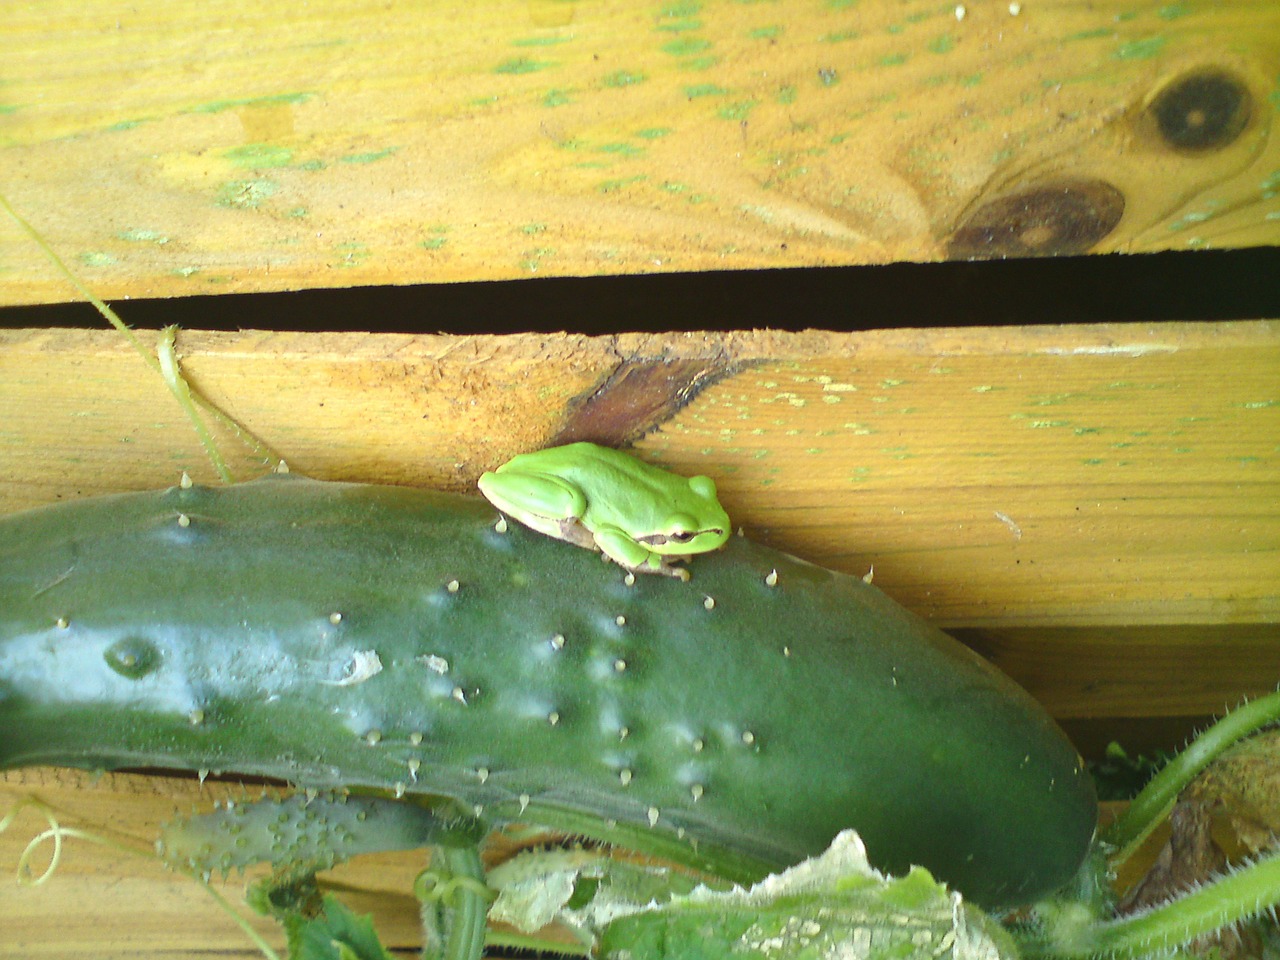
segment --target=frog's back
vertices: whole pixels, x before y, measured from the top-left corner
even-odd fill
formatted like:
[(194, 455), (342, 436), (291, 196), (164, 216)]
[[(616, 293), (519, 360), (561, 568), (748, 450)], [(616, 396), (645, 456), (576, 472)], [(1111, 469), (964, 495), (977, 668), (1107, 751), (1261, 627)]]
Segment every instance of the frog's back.
[(573, 443), (515, 456), (500, 468), (498, 472), (513, 471), (555, 476), (575, 485), (589, 495), (593, 491), (607, 490), (617, 494), (625, 494), (628, 490), (636, 494), (643, 492), (653, 498), (684, 486), (676, 474), (645, 462), (626, 452), (585, 441)]

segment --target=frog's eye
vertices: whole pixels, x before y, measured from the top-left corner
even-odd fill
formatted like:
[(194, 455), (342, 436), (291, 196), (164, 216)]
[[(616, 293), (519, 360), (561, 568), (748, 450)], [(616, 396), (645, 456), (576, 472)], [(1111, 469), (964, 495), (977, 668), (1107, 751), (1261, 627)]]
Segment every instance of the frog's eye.
[(698, 536), (699, 532), (694, 532), (679, 530), (668, 534), (668, 540), (683, 544), (691, 542)]
[(688, 479), (688, 483), (691, 491), (700, 497), (710, 500), (714, 500), (716, 496), (716, 488), (714, 482), (710, 477), (703, 475), (698, 475)]

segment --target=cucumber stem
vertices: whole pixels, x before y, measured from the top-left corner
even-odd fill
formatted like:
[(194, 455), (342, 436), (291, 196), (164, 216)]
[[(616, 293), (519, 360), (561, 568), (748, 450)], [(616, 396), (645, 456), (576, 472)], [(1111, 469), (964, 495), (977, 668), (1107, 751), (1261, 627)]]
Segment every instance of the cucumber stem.
[(1102, 841), (1119, 851), (1111, 858), (1113, 867), (1127, 860), (1156, 825), (1162, 822), (1180, 793), (1212, 760), (1237, 741), (1280, 719), (1280, 691), (1259, 698), (1243, 705), (1226, 715), (1202, 733), (1160, 771), (1135, 798), (1124, 813), (1102, 835)]
[(178, 366), (174, 346), (176, 326), (167, 327), (162, 333), (156, 356), (152, 356), (135, 333), (111, 307), (93, 293), (75, 274), (43, 238), (38, 231), (15, 210), (4, 195), (0, 193), (0, 206), (37, 246), (56, 269), (115, 329), (123, 335), (142, 359), (161, 376), (191, 422), (207, 455), (223, 482), (230, 483), (233, 479), (197, 409), (197, 405), (202, 406), (253, 450), (254, 454), (265, 462), (280, 461), (280, 457), (262, 440), (191, 388)]
[(1059, 913), (1045, 917), (1047, 929), (1042, 935), (1020, 940), (1019, 945), (1026, 960), (1069, 960), (1104, 955), (1110, 958), (1138, 958), (1174, 949), (1204, 935), (1255, 916), (1280, 902), (1280, 854), (1274, 854), (1240, 869), (1171, 902), (1127, 917), (1096, 923), (1079, 923), (1084, 914)]
[(56, 269), (76, 290), (87, 301), (118, 331), (123, 334), (136, 351), (156, 372), (160, 372), (159, 363), (146, 349), (133, 331), (108, 305), (89, 290), (35, 229), (15, 210), (4, 196), (0, 193), (0, 205), (15, 222), (39, 248)]
[(162, 330), (157, 348), (157, 358), (161, 375), (171, 392), (190, 420), (204, 450), (223, 483), (233, 483), (234, 479), (212, 436), (193, 401), (190, 385), (181, 371), (176, 354), (176, 325), (169, 325)]
[(494, 898), (487, 886), (478, 846), (469, 845), (458, 847), (433, 847), (432, 864), (415, 882), (414, 891), (421, 902), (424, 945), (424, 956), (446, 960), (480, 960), (483, 954), (489, 903)]
[(280, 960), (279, 955), (253, 927), (245, 917), (241, 915), (223, 895), (215, 889), (210, 882), (202, 877), (192, 874), (192, 878), (212, 897), (219, 906), (237, 925), (246, 936), (263, 955), (268, 960)]

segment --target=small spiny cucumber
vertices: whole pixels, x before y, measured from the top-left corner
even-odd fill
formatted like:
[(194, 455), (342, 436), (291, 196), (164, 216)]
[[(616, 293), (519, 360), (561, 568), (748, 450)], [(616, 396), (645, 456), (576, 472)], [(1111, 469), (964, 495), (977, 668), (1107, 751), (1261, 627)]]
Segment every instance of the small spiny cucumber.
[(174, 819), (162, 827), (156, 850), (170, 866), (205, 875), (217, 870), (224, 874), (259, 863), (271, 863), (283, 881), (326, 870), (359, 854), (412, 849), (436, 843), (476, 843), (480, 838), (472, 824), (454, 815), (415, 804), (329, 791), (315, 794), (297, 793), (281, 799), (266, 797), (251, 801), (228, 801), (212, 812)]
[(221, 488), (189, 487), (103, 497), (34, 510), (0, 519), (0, 768), (46, 763), (92, 768), (161, 767), (260, 774), (309, 788), (361, 788), (451, 796), (491, 823), (520, 819), (612, 839), (746, 880), (820, 852), (845, 827), (859, 830), (877, 867), (899, 873), (915, 862), (985, 906), (1025, 903), (1065, 883), (1083, 859), (1097, 819), (1093, 786), (1074, 749), (1044, 711), (1006, 676), (860, 579), (822, 569), (735, 536), (723, 551), (696, 558), (692, 581), (628, 577), (596, 555), (506, 523), (481, 499), (403, 488), (324, 482), (283, 475)]

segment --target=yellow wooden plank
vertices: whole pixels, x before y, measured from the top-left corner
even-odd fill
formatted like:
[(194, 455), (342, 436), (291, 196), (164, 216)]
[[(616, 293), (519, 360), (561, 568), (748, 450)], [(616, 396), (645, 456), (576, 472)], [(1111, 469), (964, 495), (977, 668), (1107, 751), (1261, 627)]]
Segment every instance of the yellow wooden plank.
[[(618, 408), (648, 431), (636, 448), (646, 458), (715, 475), (734, 518), (752, 535), (812, 559), (859, 573), (874, 565), (877, 583), (904, 603), (954, 628), (1023, 683), (1061, 718), (1154, 717), (1210, 712), (1275, 683), (1279, 670), (1280, 498), (1280, 330), (1273, 321), (1246, 323), (834, 333), (475, 337), (182, 333), (178, 344), (193, 382), (277, 447), (298, 468), (316, 476), (469, 489), (479, 471), (580, 423), (583, 398), (627, 394), (620, 368), (667, 370), (683, 359), (708, 372), (703, 388), (686, 401), (640, 413), (622, 402)], [(0, 330), (0, 513), (102, 492), (165, 485), (184, 468), (206, 481), (211, 475), (190, 430), (158, 381), (114, 334), (105, 332)], [(257, 956), (200, 889), (151, 862), (73, 843), (52, 883), (27, 891), (0, 875), (0, 958), (140, 957), (173, 960), (216, 952), (236, 960)], [(0, 777), (0, 806), (34, 791), (81, 825), (111, 828), (145, 844), (173, 811), (238, 789), (179, 780), (106, 777), (98, 785), (66, 772), (16, 771)], [(417, 942), (415, 907), (405, 893), (422, 858), (413, 854), (363, 859), (338, 876), (390, 944), (410, 950)], [(0, 838), (0, 870), (10, 868), (39, 824), (29, 813)], [(223, 889), (238, 901), (240, 880)]]
[[(956, 631), (956, 636), (1010, 674), (1061, 721), (1086, 720), (1100, 728), (1101, 721), (1164, 718), (1176, 721), (1218, 715), (1249, 699), (1273, 692), (1280, 680), (1280, 626), (1269, 623), (1050, 628), (1004, 627)], [(1117, 722), (1108, 737), (1126, 743), (1131, 724)], [(1180, 730), (1160, 743), (1166, 749), (1180, 747), (1185, 732)], [(1174, 730), (1179, 724), (1171, 722), (1165, 729)]]
[[(48, 826), (40, 814), (28, 807), (0, 838), (0, 957), (28, 960), (71, 960), (145, 957), (149, 960), (176, 960), (215, 953), (226, 960), (261, 960), (262, 954), (195, 880), (170, 870), (153, 855), (138, 856), (79, 839), (67, 839), (57, 870), (46, 883), (33, 887), (17, 883), (15, 872), (28, 842)], [(96, 778), (75, 771), (37, 768), (0, 773), (0, 817), (30, 796), (52, 806), (61, 825), (81, 829), (149, 851), (162, 825), (177, 813), (212, 810), (213, 802), (259, 796), (260, 789), (210, 781), (201, 785), (193, 779), (109, 774)], [(386, 946), (416, 949), (421, 942), (412, 880), (428, 861), (423, 851), (363, 856), (324, 875), (334, 883), (351, 887), (343, 902), (360, 913), (371, 913)], [(274, 922), (257, 916), (242, 902), (247, 883), (266, 874), (262, 868), (212, 881), (212, 885), (283, 956), (283, 939)], [(39, 875), (49, 862), (52, 846), (47, 842), (30, 856), (32, 875)]]
[[(102, 294), (113, 298), (553, 275), (634, 273), (1096, 251), (1139, 251), (1274, 244), (1280, 234), (1280, 144), (1273, 134), (1280, 5), (1254, 0), (1156, 4), (1122, 0), (977, 3), (887, 0), (794, 4), (685, 0), (638, 5), (627, 0), (490, 0), (484, 3), (324, 0), (284, 8), (216, 0), (48, 0), (6, 10), (0, 36), (0, 164), (3, 189)], [(67, 290), (19, 232), (0, 223), (0, 303), (57, 301)]]
[[(1280, 333), (1272, 322), (785, 334), (457, 337), (348, 334), (184, 333), (178, 343), (193, 383), (311, 476), (471, 490), (476, 476), (517, 452), (545, 445), (573, 422), (583, 397), (618, 399), (613, 422), (593, 421), (595, 431), (644, 432), (638, 453), (682, 471), (712, 474), (736, 523), (755, 537), (820, 563), (860, 574), (874, 567), (877, 584), (908, 606), (948, 627), (1270, 623), (1280, 621), (1280, 393)], [(97, 493), (167, 485), (184, 469), (206, 479), (211, 474), (191, 431), (155, 376), (112, 332), (0, 331), (0, 511)], [(641, 420), (613, 373), (625, 363), (663, 370), (681, 358), (700, 361), (710, 373), (699, 393)]]

